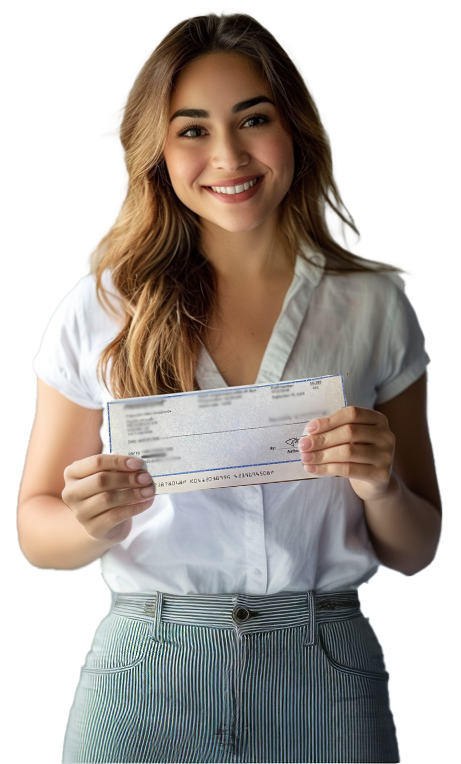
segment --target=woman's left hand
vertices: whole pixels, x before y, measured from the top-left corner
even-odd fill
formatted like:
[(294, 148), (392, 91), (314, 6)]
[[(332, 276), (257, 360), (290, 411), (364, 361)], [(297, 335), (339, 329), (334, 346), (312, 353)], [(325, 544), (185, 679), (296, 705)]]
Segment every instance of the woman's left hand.
[(299, 444), (304, 468), (312, 475), (347, 477), (355, 493), (366, 502), (384, 498), (388, 490), (392, 472), (395, 444), (395, 437), (390, 430), (387, 418), (379, 412), (355, 406), (349, 406), (339, 410), (329, 417), (313, 420), (305, 429), (310, 431), (300, 439)]

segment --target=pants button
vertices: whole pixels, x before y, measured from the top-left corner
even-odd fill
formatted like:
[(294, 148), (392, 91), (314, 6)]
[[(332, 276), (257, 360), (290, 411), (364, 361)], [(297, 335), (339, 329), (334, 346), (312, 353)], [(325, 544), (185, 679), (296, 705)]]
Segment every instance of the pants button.
[(236, 606), (232, 611), (232, 617), (235, 622), (239, 623), (244, 622), (250, 618), (251, 611), (241, 606)]

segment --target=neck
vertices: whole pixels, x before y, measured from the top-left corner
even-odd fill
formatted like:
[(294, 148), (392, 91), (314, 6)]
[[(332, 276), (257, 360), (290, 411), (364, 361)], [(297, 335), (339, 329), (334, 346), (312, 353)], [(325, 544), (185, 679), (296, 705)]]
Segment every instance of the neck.
[(201, 249), (206, 258), (212, 263), (219, 281), (237, 281), (241, 283), (248, 279), (266, 278), (293, 269), (293, 260), (287, 244), (274, 220), (268, 220), (253, 230), (236, 233), (227, 231), (207, 221), (202, 221), (201, 240)]

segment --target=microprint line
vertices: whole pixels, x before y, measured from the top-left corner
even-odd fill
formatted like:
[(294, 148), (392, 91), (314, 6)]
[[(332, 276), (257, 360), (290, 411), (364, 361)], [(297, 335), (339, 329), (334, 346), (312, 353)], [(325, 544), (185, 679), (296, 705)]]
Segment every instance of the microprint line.
[[(215, 471), (224, 471), (234, 469), (245, 469), (262, 466), (275, 466), (282, 464), (298, 462), (302, 464), (301, 460), (295, 459), (289, 460), (266, 463), (254, 464), (235, 466), (231, 466), (219, 468), (212, 468), (203, 470), (185, 471), (174, 473), (166, 473), (158, 475), (151, 475), (152, 479), (159, 478), (165, 478), (191, 474), (204, 473)], [(143, 456), (139, 457), (143, 459)]]

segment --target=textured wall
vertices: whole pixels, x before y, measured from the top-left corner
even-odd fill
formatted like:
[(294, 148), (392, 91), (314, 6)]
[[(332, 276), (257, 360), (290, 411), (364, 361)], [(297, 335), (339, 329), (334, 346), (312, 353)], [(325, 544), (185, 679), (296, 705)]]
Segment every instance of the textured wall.
[[(409, 270), (413, 276), (396, 276), (417, 310), (433, 363), (429, 371), (429, 418), (440, 479), (442, 472), (442, 117), (443, 11), (442, 7), (247, 6), (287, 45), (306, 73), (331, 134), (341, 189), (363, 235), (357, 250), (367, 256), (395, 263)], [(17, 7), (17, 98), (18, 201), (17, 250), (18, 466), (20, 471), (34, 407), (34, 381), (30, 363), (49, 315), (62, 296), (83, 273), (87, 253), (118, 205), (123, 177), (117, 148), (98, 140), (129, 81), (143, 57), (172, 23), (201, 9), (190, 6), (21, 7)], [(95, 627), (108, 605), (108, 593), (95, 565), (74, 574), (31, 570), (34, 598), (34, 621), (18, 629), (18, 724), (22, 731), (20, 762), (58, 762), (60, 739), (80, 667)], [(429, 568), (410, 579), (382, 568), (374, 582), (379, 598), (372, 620), (384, 645), (391, 676), (390, 690), (402, 757), (407, 762), (442, 762), (441, 707), (442, 698), (441, 553)]]

